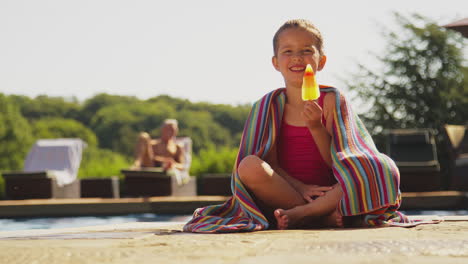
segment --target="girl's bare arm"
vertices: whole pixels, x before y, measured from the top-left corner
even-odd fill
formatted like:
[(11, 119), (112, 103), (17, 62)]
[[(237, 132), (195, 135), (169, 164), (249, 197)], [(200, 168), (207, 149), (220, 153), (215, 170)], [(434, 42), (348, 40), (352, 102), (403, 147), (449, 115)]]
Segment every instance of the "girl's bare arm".
[[(330, 149), (331, 143), (331, 127), (333, 119), (333, 111), (335, 107), (335, 95), (332, 93), (328, 93), (325, 95), (323, 109), (315, 102), (307, 102), (303, 113), (306, 120), (306, 124), (310, 132), (313, 137), (316, 144), (322, 157), (328, 166), (332, 167), (332, 162)], [(322, 114), (324, 115), (326, 120), (326, 124), (322, 124)]]
[(332, 135), (332, 127), (334, 119), (334, 115), (336, 106), (336, 94), (334, 93), (328, 93), (325, 95), (324, 102), (324, 106), (323, 113), (325, 117), (326, 121), (325, 127), (327, 131), (330, 136)]

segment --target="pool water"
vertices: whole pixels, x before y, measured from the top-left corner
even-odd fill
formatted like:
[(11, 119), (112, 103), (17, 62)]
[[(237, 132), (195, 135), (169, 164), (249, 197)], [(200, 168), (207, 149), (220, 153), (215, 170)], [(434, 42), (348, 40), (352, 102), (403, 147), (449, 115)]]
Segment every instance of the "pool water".
[[(34, 229), (51, 229), (66, 228), (90, 226), (116, 224), (132, 222), (187, 222), (191, 217), (191, 215), (161, 215), (149, 213), (143, 214), (134, 214), (114, 216), (88, 216), (66, 217), (31, 218), (12, 218), (0, 219), (0, 231), (8, 231)], [(407, 215), (437, 215), (441, 216), (462, 215), (468, 215), (468, 210), (446, 211), (424, 210), (412, 211), (401, 211)]]
[(136, 214), (113, 216), (88, 216), (66, 217), (56, 217), (34, 218), (0, 218), (0, 231), (10, 231), (32, 229), (51, 229), (66, 228), (90, 226), (116, 224), (134, 222), (187, 222), (191, 217), (191, 215), (161, 215), (149, 213), (143, 214)]

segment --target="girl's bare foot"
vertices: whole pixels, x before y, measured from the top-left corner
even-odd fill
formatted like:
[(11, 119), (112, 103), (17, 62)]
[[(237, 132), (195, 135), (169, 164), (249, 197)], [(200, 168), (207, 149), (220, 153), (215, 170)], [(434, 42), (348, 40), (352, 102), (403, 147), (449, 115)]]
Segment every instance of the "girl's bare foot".
[(324, 225), (327, 227), (338, 227), (343, 228), (344, 226), (343, 216), (341, 214), (338, 210), (339, 209), (337, 209), (324, 218)]
[(280, 230), (290, 229), (297, 228), (313, 228), (334, 227), (338, 227), (343, 228), (344, 226), (343, 216), (341, 214), (337, 209), (330, 214), (324, 217), (321, 217), (321, 221), (319, 217), (308, 216), (304, 215), (304, 211), (300, 207), (296, 207), (288, 210), (280, 209), (274, 210), (274, 215), (277, 221), (277, 228)]
[(297, 207), (288, 210), (278, 209), (274, 211), (274, 214), (277, 221), (277, 228), (280, 230), (290, 229), (300, 227), (301, 223), (305, 216), (301, 214), (302, 211)]
[(284, 212), (286, 211), (282, 209), (278, 209), (274, 211), (274, 215), (277, 221), (277, 229), (282, 230), (288, 229), (289, 225), (289, 216)]

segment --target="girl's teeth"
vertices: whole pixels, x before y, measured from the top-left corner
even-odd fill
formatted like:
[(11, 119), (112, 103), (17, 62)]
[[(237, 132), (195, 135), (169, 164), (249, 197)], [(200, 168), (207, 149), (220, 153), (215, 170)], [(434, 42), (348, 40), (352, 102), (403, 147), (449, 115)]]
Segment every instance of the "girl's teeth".
[(304, 71), (304, 68), (300, 68), (294, 67), (292, 68), (291, 69), (291, 70), (296, 71)]

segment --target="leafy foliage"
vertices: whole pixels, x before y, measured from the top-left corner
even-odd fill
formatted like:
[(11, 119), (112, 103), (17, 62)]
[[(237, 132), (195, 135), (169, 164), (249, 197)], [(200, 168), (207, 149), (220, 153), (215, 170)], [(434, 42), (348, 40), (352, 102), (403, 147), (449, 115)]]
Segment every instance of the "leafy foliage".
[(449, 174), (449, 164), (447, 152), (447, 139), (443, 133), (445, 124), (467, 124), (468, 118), (468, 68), (462, 64), (464, 60), (462, 51), (465, 40), (457, 33), (444, 29), (432, 21), (417, 15), (407, 18), (395, 14), (396, 19), (400, 27), (398, 31), (385, 33), (388, 43), (385, 54), (379, 58), (383, 65), (383, 71), (378, 71), (361, 66), (360, 74), (353, 77), (353, 82), (348, 84), (351, 89), (357, 93), (360, 98), (365, 99), (368, 107), (361, 115), (367, 126), (374, 135), (378, 146), (382, 146), (385, 140), (385, 129), (400, 128), (430, 128), (437, 132), (437, 141), (438, 155), (443, 173)]
[(36, 139), (47, 138), (79, 138), (86, 142), (90, 146), (97, 146), (97, 138), (95, 134), (88, 128), (79, 122), (75, 120), (71, 119), (59, 118), (45, 118), (37, 121), (33, 123), (33, 134)]
[(74, 99), (68, 101), (61, 97), (51, 97), (43, 95), (38, 96), (34, 99), (24, 96), (12, 95), (8, 97), (15, 105), (19, 107), (22, 115), (29, 120), (32, 120), (44, 118), (51, 118), (55, 117), (76, 119), (79, 115), (80, 107), (79, 103)]
[[(177, 112), (176, 118), (179, 120), (180, 136), (191, 136), (194, 143), (194, 150), (197, 154), (201, 149), (209, 148), (213, 145), (225, 145), (233, 147), (237, 147), (241, 136), (244, 124), (250, 110), (250, 105), (242, 105), (236, 106), (220, 104), (212, 104), (204, 102), (198, 103), (191, 103), (190, 101), (171, 97), (166, 95), (162, 95), (148, 100), (148, 102), (155, 103), (164, 103), (173, 106)], [(151, 133), (155, 136), (159, 136), (159, 128), (155, 128)]]
[(117, 104), (125, 105), (137, 103), (139, 101), (136, 97), (122, 96), (110, 95), (102, 93), (95, 96), (85, 101), (83, 107), (81, 108), (79, 116), (78, 115), (77, 120), (90, 127), (91, 121), (98, 111), (108, 106), (119, 105)]
[[(187, 100), (163, 95), (146, 100), (141, 100), (134, 97), (99, 94), (81, 103), (57, 97), (40, 96), (33, 98), (18, 95), (2, 96), (0, 100), (2, 111), (0, 115), (0, 143), (2, 147), (0, 151), (0, 170), (20, 169), (27, 152), (34, 140), (42, 138), (81, 138), (89, 144), (84, 151), (79, 173), (79, 177), (106, 177), (120, 174), (121, 169), (128, 168), (133, 160), (134, 149), (138, 134), (143, 131), (148, 131), (154, 139), (160, 136), (160, 127), (166, 118), (176, 118), (179, 122), (179, 136), (190, 136), (193, 142), (193, 157), (192, 170), (195, 175), (211, 172), (227, 173), (231, 171), (245, 120), (250, 110), (250, 105), (235, 106), (205, 103), (193, 103)], [(14, 134), (16, 138), (3, 136), (7, 134)], [(14, 133), (6, 133), (4, 129), (16, 131)]]
[(30, 126), (25, 118), (21, 115), (20, 111), (16, 105), (4, 95), (0, 93), (0, 170), (18, 170), (22, 168), (24, 158), (31, 145), (33, 140)]
[(413, 21), (396, 14), (397, 21), (402, 28), (396, 32), (389, 32), (386, 36), (388, 43), (388, 48), (383, 57), (379, 58), (385, 67), (381, 73), (361, 66), (361, 73), (353, 78), (358, 81), (349, 84), (350, 88), (367, 101), (370, 106), (369, 111), (365, 111), (362, 115), (368, 126), (374, 134), (379, 133), (386, 128), (433, 128), (439, 131), (445, 123), (456, 124), (464, 124), (468, 119), (468, 90), (466, 74), (468, 69), (462, 65), (463, 57), (462, 51), (463, 40), (456, 34), (442, 28), (435, 23), (419, 16), (413, 16)]
[(78, 174), (78, 178), (99, 177), (107, 177), (120, 175), (120, 170), (124, 168), (128, 168), (131, 164), (131, 160), (127, 157), (115, 152), (104, 149), (100, 149), (92, 146), (84, 149), (83, 154), (82, 160)]
[(156, 104), (150, 104), (145, 102), (141, 102), (137, 104), (122, 104), (111, 105), (101, 108), (94, 116), (91, 121), (90, 127), (95, 131), (99, 138), (100, 146), (129, 156), (133, 155), (134, 147), (138, 133), (142, 131), (148, 131), (156, 127), (159, 127), (166, 118), (172, 117), (176, 114), (170, 105)]
[(192, 165), (190, 171), (191, 175), (199, 176), (205, 173), (230, 173), (234, 166), (236, 160), (238, 149), (236, 148), (223, 147), (219, 148), (211, 147), (210, 148), (201, 150), (199, 155), (195, 156), (192, 161)]
[(203, 149), (209, 148), (215, 146), (231, 146), (232, 144), (230, 131), (214, 121), (211, 113), (207, 111), (191, 111), (183, 110), (177, 116), (179, 121), (180, 133), (181, 136), (188, 136), (192, 138), (193, 144), (193, 149), (195, 153), (199, 153)]

